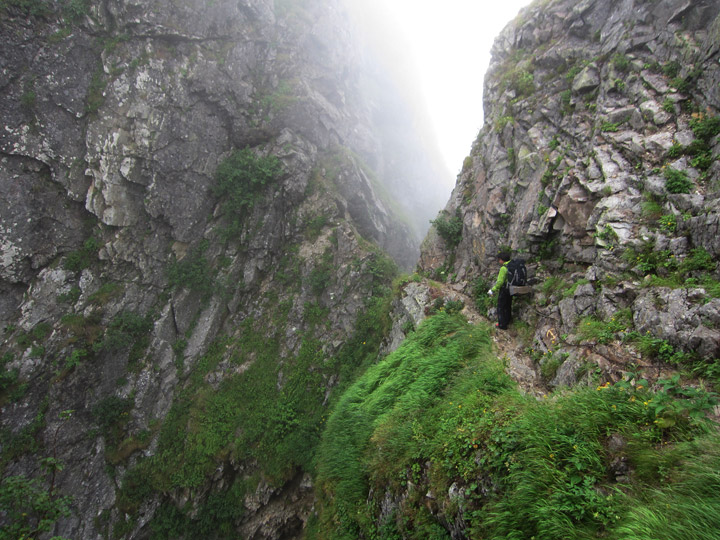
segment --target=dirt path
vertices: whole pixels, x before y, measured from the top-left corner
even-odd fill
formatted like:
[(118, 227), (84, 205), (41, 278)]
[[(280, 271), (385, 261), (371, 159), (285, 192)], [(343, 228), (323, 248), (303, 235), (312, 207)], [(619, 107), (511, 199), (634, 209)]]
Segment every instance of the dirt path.
[[(426, 285), (432, 292), (430, 296), (434, 298), (441, 297), (456, 301), (463, 301), (464, 307), (461, 312), (471, 324), (487, 324), (493, 343), (493, 349), (497, 356), (505, 362), (507, 372), (525, 393), (540, 398), (552, 392), (546, 381), (541, 375), (539, 366), (528, 351), (528, 339), (512, 323), (507, 331), (495, 328), (495, 323), (477, 311), (474, 299), (460, 291), (462, 286), (428, 281)], [(652, 383), (661, 379), (668, 379), (679, 372), (675, 367), (666, 364), (645, 359), (636, 351), (622, 343), (598, 344), (587, 343), (575, 344), (562, 342), (562, 351), (571, 351), (575, 358), (593, 367), (596, 372), (594, 376), (588, 372), (586, 384), (617, 382), (630, 371), (637, 371), (639, 377), (648, 379)], [(557, 329), (553, 328), (552, 321), (547, 321), (539, 327), (541, 334), (548, 333), (547, 339), (543, 339), (548, 347), (557, 340)], [(720, 425), (720, 404), (708, 415)], [(689, 386), (701, 386), (697, 380), (685, 380)], [(576, 384), (583, 384), (580, 380)]]
[(427, 285), (438, 290), (439, 294), (452, 300), (460, 300), (465, 304), (462, 313), (471, 324), (483, 323), (488, 325), (493, 342), (494, 351), (498, 357), (506, 362), (507, 372), (518, 384), (522, 390), (529, 394), (540, 397), (548, 391), (533, 360), (526, 351), (526, 345), (515, 328), (511, 325), (508, 330), (502, 330), (495, 328), (495, 321), (491, 321), (477, 311), (474, 299), (461, 292), (458, 285), (433, 282)]

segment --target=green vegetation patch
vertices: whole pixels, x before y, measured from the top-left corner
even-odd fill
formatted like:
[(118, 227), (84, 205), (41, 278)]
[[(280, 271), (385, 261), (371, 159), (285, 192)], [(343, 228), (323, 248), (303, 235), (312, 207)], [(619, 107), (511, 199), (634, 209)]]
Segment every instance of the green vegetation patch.
[(92, 114), (96, 113), (104, 103), (104, 91), (108, 84), (102, 64), (100, 64), (93, 73), (86, 98), (85, 111), (88, 113)]
[[(0, 540), (32, 539), (41, 536), (46, 537), (43, 533), (52, 531), (57, 520), (71, 515), (71, 497), (57, 492), (55, 480), (57, 473), (63, 469), (63, 464), (54, 457), (37, 458), (37, 476), (31, 477), (21, 474), (3, 477), (0, 483), (0, 514), (3, 520), (0, 530)], [(24, 454), (27, 459), (28, 454), (41, 455), (45, 450), (40, 440), (40, 432), (45, 428), (45, 415), (49, 404), (46, 397), (40, 404), (40, 408), (31, 423), (14, 434), (4, 427), (0, 432), (0, 477), (9, 462)], [(71, 416), (72, 410), (60, 412), (59, 418), (64, 421)], [(66, 540), (58, 536), (53, 536), (53, 540)]]
[(2, 0), (0, 3), (0, 10), (7, 11), (11, 8), (17, 9), (30, 16), (42, 17), (47, 16), (52, 13), (52, 3), (46, 0)]
[[(662, 403), (683, 402), (662, 392), (656, 394), (647, 390), (647, 382), (629, 379), (616, 384), (582, 389), (539, 403), (527, 403), (513, 421), (498, 430), (505, 435), (503, 473), (499, 482), (502, 495), (488, 504), (477, 515), (484, 518), (476, 528), (487, 538), (625, 538), (616, 528), (624, 523), (624, 516), (645, 507), (645, 487), (664, 491), (662, 474), (657, 472), (668, 465), (674, 474), (678, 471), (663, 449), (672, 450), (672, 441), (689, 441), (708, 430), (702, 420), (697, 421), (686, 414), (678, 418), (678, 423), (666, 422)], [(626, 459), (637, 472), (634, 487), (623, 473), (627, 470), (614, 471), (611, 464), (616, 458)], [(688, 403), (688, 410), (694, 410), (695, 403)]]
[[(655, 242), (651, 240), (644, 243), (638, 248), (627, 247), (622, 254), (623, 260), (635, 266), (635, 270), (642, 276), (650, 276), (655, 279), (659, 273), (663, 275), (663, 284), (673, 288), (698, 286), (700, 282), (707, 284), (708, 280), (715, 281), (713, 274), (716, 270), (717, 266), (716, 262), (710, 254), (702, 247), (693, 248), (685, 258), (678, 258), (669, 250), (660, 250), (655, 248)], [(711, 291), (710, 297), (716, 297)], [(713, 292), (717, 287), (710, 287)]]
[[(707, 115), (694, 112), (689, 124), (696, 138), (687, 146), (676, 143), (667, 151), (667, 157), (673, 159), (686, 155), (690, 157), (690, 164), (704, 174), (701, 178), (705, 178), (708, 170), (717, 157), (712, 152), (716, 137), (720, 132), (720, 117)], [(687, 181), (677, 175), (677, 171), (670, 173), (673, 177), (668, 179), (666, 168), (666, 180), (672, 182), (672, 186), (667, 189), (672, 193), (687, 193), (693, 185), (686, 185)], [(679, 189), (679, 191), (672, 191), (672, 189)]]
[(697, 138), (705, 142), (710, 143), (720, 132), (720, 117), (716, 116), (710, 116), (703, 114), (694, 114), (690, 122), (691, 129)]
[[(124, 285), (114, 282), (110, 282), (104, 284), (94, 293), (89, 296), (89, 300), (96, 305), (103, 306), (107, 304), (112, 300), (121, 296), (124, 290)], [(75, 296), (71, 296), (72, 299)]]
[(612, 63), (615, 68), (619, 71), (625, 73), (629, 72), (632, 66), (629, 58), (624, 54), (620, 53), (616, 53), (612, 59)]
[(328, 222), (328, 216), (321, 214), (320, 215), (316, 215), (307, 220), (305, 227), (305, 235), (308, 240), (313, 242), (316, 241), (323, 229), (327, 226)]
[(694, 186), (687, 173), (683, 171), (668, 167), (664, 169), (665, 185), (668, 192), (672, 194), (688, 194)]
[(104, 332), (104, 328), (102, 325), (102, 319), (99, 313), (94, 312), (86, 316), (74, 313), (62, 316), (61, 321), (62, 328), (69, 333), (68, 343), (80, 348), (86, 349), (90, 351), (100, 350), (101, 347), (100, 342)]
[[(234, 365), (245, 365), (245, 373), (228, 377), (215, 389), (204, 381), (205, 374), (216, 368), (226, 349), (226, 344), (218, 343), (190, 375), (190, 384), (177, 398), (161, 429), (157, 454), (143, 465), (151, 471), (151, 489), (163, 492), (173, 488), (200, 488), (222, 460), (226, 458), (256, 460), (269, 477), (279, 482), (286, 480), (297, 467), (309, 468), (313, 446), (318, 439), (324, 398), (322, 374), (311, 368), (322, 364), (319, 344), (311, 338), (305, 338), (297, 357), (282, 365), (279, 361), (279, 340), (265, 338), (265, 330), (257, 327), (257, 322), (247, 319), (243, 324), (242, 337), (231, 360)], [(278, 380), (284, 380), (283, 388), (278, 391)]]
[(324, 517), (327, 524), (339, 522), (339, 537), (356, 538), (362, 527), (356, 516), (367, 496), (369, 479), (365, 472), (364, 456), (368, 449), (371, 438), (383, 436), (382, 450), (388, 458), (386, 466), (392, 467), (402, 459), (407, 459), (408, 441), (412, 439), (413, 419), (437, 401), (448, 378), (482, 350), (489, 351), (489, 339), (487, 333), (466, 323), (460, 316), (441, 313), (427, 320), (389, 357), (372, 367), (343, 395), (330, 419), (319, 450), (318, 482), (326, 495), (333, 500)]
[(19, 374), (19, 369), (8, 369), (7, 365), (15, 359), (11, 353), (5, 353), (0, 359), (0, 396), (3, 396), (5, 392), (12, 388), (18, 380)]
[(316, 295), (321, 295), (330, 283), (333, 272), (333, 256), (332, 249), (328, 248), (315, 266), (311, 271), (308, 277), (308, 283), (312, 292)]
[(130, 362), (139, 360), (149, 344), (149, 335), (153, 325), (151, 318), (148, 316), (142, 316), (136, 313), (127, 311), (123, 311), (116, 315), (110, 323), (101, 342), (95, 344), (95, 348), (99, 350), (111, 351), (129, 350)]
[(619, 311), (612, 315), (609, 320), (601, 320), (594, 317), (586, 317), (578, 324), (577, 333), (580, 339), (584, 341), (594, 341), (598, 343), (605, 344), (617, 338), (618, 333), (624, 332), (632, 327), (633, 322), (631, 309), (627, 308)]
[[(48, 490), (45, 479), (29, 478), (24, 475), (17, 475), (3, 478), (0, 484), (0, 512), (3, 516), (3, 526), (0, 530), (0, 540), (7, 540), (30, 539), (52, 530), (56, 521), (63, 517), (71, 517), (71, 497), (55, 493), (52, 484), (55, 470), (61, 470), (62, 466), (52, 458), (47, 458), (42, 461), (43, 468), (49, 471), (47, 481), (51, 482), (51, 486)], [(53, 540), (64, 540), (60, 537), (54, 536)]]
[(100, 434), (105, 438), (107, 447), (115, 447), (121, 440), (124, 433), (124, 430), (129, 418), (129, 414), (133, 407), (133, 402), (129, 399), (112, 395), (100, 400), (92, 409), (92, 415), (99, 428)]
[(615, 132), (619, 131), (619, 129), (620, 123), (613, 123), (608, 121), (604, 121), (600, 126), (600, 130), (603, 132)]
[(77, 272), (87, 268), (95, 261), (97, 260), (97, 253), (102, 244), (98, 239), (92, 237), (85, 241), (82, 247), (78, 250), (68, 253), (65, 259), (64, 268), (69, 271)]
[(215, 174), (216, 184), (213, 191), (216, 197), (220, 198), (222, 211), (227, 223), (224, 233), (226, 237), (233, 237), (241, 231), (244, 218), (265, 193), (268, 186), (277, 181), (282, 173), (282, 166), (280, 160), (275, 156), (259, 156), (249, 148), (237, 150), (219, 164)]
[(205, 254), (209, 246), (208, 240), (203, 240), (196, 246), (182, 259), (173, 261), (168, 268), (168, 275), (169, 285), (173, 288), (186, 288), (192, 291), (199, 293), (204, 300), (208, 300), (212, 295), (218, 291), (218, 286), (216, 278), (216, 274), (213, 270)]
[(463, 222), (459, 207), (453, 216), (448, 217), (447, 212), (443, 210), (439, 216), (431, 222), (435, 227), (439, 235), (445, 242), (449, 249), (454, 249), (460, 242), (462, 238)]
[(64, 18), (67, 23), (77, 23), (84, 17), (90, 15), (90, 0), (61, 0), (57, 1), (43, 0), (0, 0), (0, 11), (10, 12), (12, 10), (18, 10), (28, 16), (47, 18), (58, 13)]
[[(701, 388), (685, 387), (678, 378), (660, 381), (655, 388), (631, 374), (620, 382), (559, 392), (540, 400), (520, 393), (505, 372), (503, 364), (491, 356), (486, 330), (470, 326), (458, 317), (440, 313), (425, 321), (394, 354), (368, 370), (343, 396), (328, 423), (318, 455), (318, 485), (322, 491), (319, 517), (308, 538), (369, 538), (450, 539), (450, 534), (442, 524), (461, 522), (468, 537), (498, 540), (517, 539), (665, 538), (672, 539), (714, 538), (720, 509), (717, 468), (720, 461), (720, 438), (705, 417), (718, 400)], [(668, 513), (678, 522), (667, 535), (663, 533), (664, 505), (647, 503), (652, 495), (666, 505), (680, 504)], [(395, 511), (388, 514), (387, 501), (396, 501)]]
[[(298, 330), (300, 347), (295, 354), (284, 355), (281, 346), (287, 336), (287, 318), (292, 302), (268, 299), (263, 318), (246, 317), (232, 338), (219, 339), (191, 369), (158, 433), (157, 450), (153, 456), (143, 459), (124, 476), (116, 507), (133, 517), (144, 500), (176, 490), (185, 490), (204, 497), (206, 485), (221, 463), (254, 462), (266, 480), (280, 486), (301, 471), (311, 471), (327, 413), (328, 381), (333, 380), (333, 392), (340, 392), (364, 369), (377, 359), (380, 345), (393, 324), (388, 315), (392, 298), (391, 281), (397, 271), (395, 264), (375, 248), (359, 264), (359, 270), (372, 293), (355, 323), (355, 330), (335, 357), (328, 357), (324, 351), (326, 345), (316, 337), (316, 330), (327, 324), (329, 310), (318, 301), (305, 301), (305, 327)], [(212, 533), (223, 538), (232, 536), (232, 525), (238, 518), (244, 492), (255, 489), (242, 478), (236, 478), (233, 487), (211, 494), (197, 515), (191, 505), (179, 508), (166, 501), (154, 519), (152, 528), (157, 538), (172, 536), (178, 531), (196, 531), (196, 537), (209, 537), (203, 532), (216, 521), (219, 528)], [(131, 525), (116, 524), (117, 531)]]
[(618, 536), (624, 540), (643, 540), (649, 538), (661, 538), (671, 540), (684, 540), (716, 537), (720, 527), (720, 515), (717, 510), (720, 506), (720, 448), (716, 437), (696, 441), (677, 448), (677, 465), (672, 472), (672, 483), (667, 486), (655, 486), (639, 495), (638, 500), (642, 504), (637, 504), (626, 514), (617, 530)]
[(241, 480), (237, 480), (229, 488), (211, 493), (192, 518), (187, 510), (179, 509), (171, 503), (165, 503), (159, 508), (150, 524), (151, 540), (162, 540), (170, 538), (236, 538), (234, 523), (242, 517), (244, 512), (244, 496), (254, 488)]

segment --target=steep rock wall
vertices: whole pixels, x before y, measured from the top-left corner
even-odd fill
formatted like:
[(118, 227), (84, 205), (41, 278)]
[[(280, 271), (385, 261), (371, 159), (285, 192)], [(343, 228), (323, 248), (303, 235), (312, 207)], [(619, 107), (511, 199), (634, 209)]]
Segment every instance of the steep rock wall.
[[(51, 533), (74, 538), (144, 538), (181, 527), (189, 534), (205, 535), (207, 526), (248, 538), (293, 538), (302, 528), (314, 501), (307, 470), (324, 412), (336, 386), (348, 383), (355, 369), (376, 357), (384, 323), (371, 316), (387, 294), (394, 267), (382, 250), (406, 267), (416, 259), (424, 212), (397, 202), (399, 194), (435, 180), (440, 167), (427, 157), (427, 177), (386, 159), (392, 155), (424, 155), (413, 136), (404, 142), (380, 129), (389, 105), (401, 102), (369, 66), (370, 59), (342, 2), (248, 0), (239, 2), (38, 2), (4, 2), (0, 20), (2, 70), (0, 108), (4, 125), (0, 138), (0, 245), (0, 320), (2, 324), (2, 475), (43, 480), (53, 496), (71, 495), (70, 513), (54, 524)], [(269, 176), (258, 185), (251, 179), (233, 191), (219, 191), (218, 167), (225, 163)], [(45, 474), (40, 461), (50, 455), (63, 465), (63, 470)], [(22, 519), (40, 520), (32, 511)]]
[[(640, 332), (693, 356), (701, 363), (720, 354), (720, 333), (716, 325), (717, 244), (712, 238), (718, 219), (718, 141), (718, 6), (715, 2), (631, 1), (534, 2), (496, 38), (490, 70), (486, 76), (485, 121), (442, 217), (445, 228), (434, 227), (424, 242), (419, 266), (425, 271), (460, 283), (469, 294), (478, 277), (490, 281), (498, 270), (495, 255), (501, 247), (511, 247), (515, 255), (530, 260), (536, 293), (532, 298), (515, 300), (528, 307), (517, 310), (536, 331), (533, 342), (545, 353), (558, 347), (548, 336), (576, 335), (579, 321), (591, 317), (609, 320), (615, 313), (630, 309), (632, 321), (625, 329)], [(567, 366), (566, 384), (583, 360)], [(453, 220), (459, 234), (451, 235)]]

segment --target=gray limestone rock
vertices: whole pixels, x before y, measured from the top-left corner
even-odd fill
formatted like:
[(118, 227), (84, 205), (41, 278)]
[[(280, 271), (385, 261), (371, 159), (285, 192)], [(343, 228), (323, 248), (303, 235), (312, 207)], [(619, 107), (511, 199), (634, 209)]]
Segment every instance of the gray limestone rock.
[[(293, 361), (301, 353), (313, 357), (313, 374), (348, 343), (385, 267), (369, 241), (390, 253), (405, 270), (414, 267), (420, 238), (447, 195), (435, 152), (420, 149), (429, 136), (421, 116), (388, 83), (397, 67), (361, 42), (342, 4), (336, 0), (293, 5), (267, 0), (215, 1), (122, 0), (93, 5), (90, 13), (71, 24), (52, 9), (43, 18), (24, 14), (21, 6), (3, 7), (1, 59), (0, 208), (0, 314), (7, 365), (29, 386), (21, 399), (2, 403), (1, 427), (16, 435), (43, 416), (36, 440), (58, 444), (41, 450), (65, 462), (57, 488), (75, 494), (72, 518), (60, 522), (53, 534), (75, 538), (101, 538), (126, 519), (117, 502), (122, 484), (136, 465), (159, 450), (158, 429), (191, 382), (188, 374), (215, 356), (200, 379), (208, 396), (253, 367), (256, 356), (243, 357), (250, 337), (278, 351), (272, 387), (285, 389)], [(561, 0), (531, 4), (495, 41), (483, 99), (485, 121), (444, 211), (461, 217), (460, 243), (450, 247), (433, 227), (423, 242), (417, 269), (430, 275), (442, 269), (467, 294), (475, 278), (491, 275), (498, 248), (508, 246), (537, 262), (536, 291), (552, 278), (563, 280), (565, 292), (580, 275), (589, 280), (564, 299), (564, 292), (537, 293), (532, 308), (518, 314), (541, 340), (550, 323), (569, 336), (583, 317), (610, 318), (621, 309), (632, 310), (634, 329), (706, 359), (720, 355), (720, 303), (690, 281), (682, 288), (648, 287), (636, 262), (622, 258), (627, 248), (667, 250), (680, 260), (703, 247), (716, 263), (720, 250), (717, 160), (704, 168), (688, 150), (697, 140), (691, 110), (719, 116), (718, 2)], [(234, 525), (244, 538), (298, 538), (314, 505), (313, 485), (306, 471), (293, 470), (275, 484), (266, 481), (258, 464), (224, 448), (215, 469), (195, 487), (155, 492), (138, 504), (127, 538), (148, 538), (154, 514), (165, 504), (186, 508), (193, 517), (207, 497), (239, 481), (261, 478), (244, 498), (247, 513)], [(223, 232), (230, 218), (214, 192), (216, 167), (237, 148), (280, 159), (284, 171), (238, 219), (243, 224), (227, 238)], [(550, 386), (583, 383), (578, 374), (590, 364), (615, 381), (630, 361), (647, 361), (620, 344), (588, 344), (569, 349)], [(393, 329), (381, 354), (398, 347), (407, 332), (422, 321), (433, 296), (428, 287), (410, 281), (394, 304)], [(109, 457), (119, 450), (99, 430), (92, 408), (110, 396), (132, 402), (123, 441), (127, 457)], [(123, 329), (120, 315), (130, 313), (132, 321), (152, 320), (138, 346), (109, 347), (108, 331)], [(538, 383), (537, 366), (517, 351), (509, 357), (509, 371), (527, 388)], [(689, 194), (668, 194), (666, 168), (685, 174), (694, 184)], [(326, 408), (340, 380), (338, 372), (321, 372), (319, 393)], [(38, 456), (22, 455), (8, 463), (7, 474), (36, 472)], [(534, 77), (533, 93), (512, 87), (518, 66)], [(677, 216), (677, 232), (661, 228), (658, 216)], [(464, 533), (461, 520), (441, 523), (459, 539)], [(717, 267), (687, 277), (718, 279)], [(676, 62), (687, 89), (668, 74)], [(57, 418), (67, 409), (76, 412), (64, 425)], [(462, 488), (454, 484), (448, 496), (462, 499)], [(720, 153), (717, 141), (710, 141), (711, 157)], [(619, 477), (626, 472), (619, 460), (613, 467)], [(386, 512), (399, 502), (387, 499)]]
[(720, 351), (720, 331), (715, 324), (719, 317), (720, 301), (714, 299), (705, 305), (701, 303), (705, 298), (704, 291), (695, 293), (684, 289), (653, 288), (641, 291), (633, 305), (633, 313), (635, 328), (642, 334), (647, 334), (666, 341), (679, 350), (697, 353), (705, 357), (715, 357)]
[[(201, 381), (214, 391), (252, 366), (252, 357), (236, 366), (249, 331), (243, 325), (255, 320), (256, 339), (277, 340), (277, 366), (293, 362), (312, 334), (318, 343), (313, 369), (323, 369), (352, 336), (370, 297), (387, 284), (392, 264), (379, 253), (389, 253), (404, 270), (416, 263), (419, 241), (447, 195), (450, 177), (430, 141), (427, 118), (397, 84), (395, 72), (342, 1), (290, 4), (261, 0), (180, 2), (124, 0), (91, 6), (89, 15), (66, 21), (54, 4), (42, 18), (26, 14), (22, 6), (2, 6), (0, 79), (3, 128), (0, 139), (0, 323), (3, 329), (2, 353), (28, 390), (18, 403), (3, 408), (1, 427), (17, 431), (42, 412), (42, 396), (52, 397), (52, 413), (73, 408), (72, 434), (57, 452), (66, 467), (57, 489), (78, 492), (71, 519), (63, 521), (53, 533), (74, 539), (104, 536), (125, 517), (115, 504), (126, 474), (159, 448), (157, 434), (190, 377), (224, 339), (217, 364)], [(314, 501), (307, 475), (299, 474), (260, 493), (253, 509), (237, 526), (240, 536), (270, 538), (299, 533)], [(237, 234), (225, 233), (230, 219), (215, 191), (217, 166), (234, 151), (248, 148), (258, 157), (276, 156), (283, 171), (238, 218)], [(233, 474), (262, 475), (257, 464), (228, 457), (198, 487), (150, 494), (138, 508), (129, 538), (144, 538), (160, 503), (177, 504), (195, 513), (213, 489), (227, 489)], [(121, 441), (109, 441), (97, 428), (92, 407), (110, 396), (133, 401)], [(338, 371), (322, 374), (325, 408), (338, 381)], [(35, 456), (21, 456), (10, 470), (35, 472)], [(49, 422), (36, 435), (47, 439), (56, 425)], [(279, 369), (278, 390), (288, 381), (287, 368)], [(312, 311), (324, 314), (321, 323), (308, 321)]]
[(600, 85), (600, 76), (598, 68), (596, 64), (590, 64), (577, 75), (573, 81), (572, 86), (573, 92), (582, 93), (592, 91)]
[[(716, 35), (720, 6), (705, 2), (696, 5), (680, 0), (656, 6), (623, 1), (570, 3), (558, 1), (551, 6), (531, 6), (520, 20), (508, 26), (494, 44), (485, 99), (486, 124), (472, 148), (473, 169), (460, 174), (458, 184), (445, 211), (473, 217), (452, 257), (460, 279), (469, 283), (476, 276), (486, 276), (493, 262), (486, 256), (503, 244), (536, 257), (554, 273), (546, 277), (565, 277), (555, 273), (569, 263), (600, 269), (613, 284), (598, 283), (595, 300), (582, 286), (573, 297), (557, 300), (565, 332), (573, 332), (578, 318), (594, 313), (607, 318), (620, 309), (632, 309), (636, 326), (681, 348), (702, 350), (704, 357), (712, 356), (715, 345), (711, 323), (698, 328), (697, 305), (686, 298), (695, 289), (682, 289), (653, 296), (652, 289), (639, 289), (631, 280), (645, 277), (641, 269), (622, 258), (628, 248), (667, 250), (680, 262), (701, 246), (714, 258), (719, 254), (717, 188), (712, 186), (720, 170), (715, 159), (704, 173), (693, 158), (677, 151), (697, 144), (692, 125), (702, 116), (689, 114), (687, 104), (694, 104), (711, 116), (718, 116), (716, 88), (711, 88), (719, 67), (703, 50), (715, 50), (707, 34)], [(535, 94), (538, 106), (518, 106), (500, 90), (509, 66), (531, 60), (533, 53), (534, 79), (545, 81)], [(423, 246), (419, 265), (424, 271), (438, 268), (450, 255), (430, 232)], [(667, 189), (668, 168), (693, 182), (689, 194), (670, 194)], [(691, 94), (678, 92), (671, 68), (677, 64), (679, 78), (687, 77), (694, 68)], [(678, 216), (676, 233), (660, 228), (659, 216)], [(686, 26), (685, 45), (681, 45), (674, 32), (681, 19)], [(670, 271), (661, 264), (657, 271), (667, 277)], [(704, 278), (717, 279), (717, 272), (708, 271)], [(573, 78), (559, 76), (559, 65)], [(639, 273), (634, 278), (621, 275), (629, 270)], [(660, 311), (648, 297), (666, 306)], [(511, 112), (512, 122), (498, 122)], [(577, 61), (578, 56), (595, 61)]]

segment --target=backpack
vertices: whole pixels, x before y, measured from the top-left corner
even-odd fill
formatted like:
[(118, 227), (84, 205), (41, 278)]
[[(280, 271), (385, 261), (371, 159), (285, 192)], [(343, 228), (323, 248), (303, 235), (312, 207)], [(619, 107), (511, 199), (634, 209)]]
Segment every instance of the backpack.
[(523, 286), (527, 285), (527, 272), (524, 259), (512, 259), (507, 266), (508, 271), (506, 284), (509, 286)]

